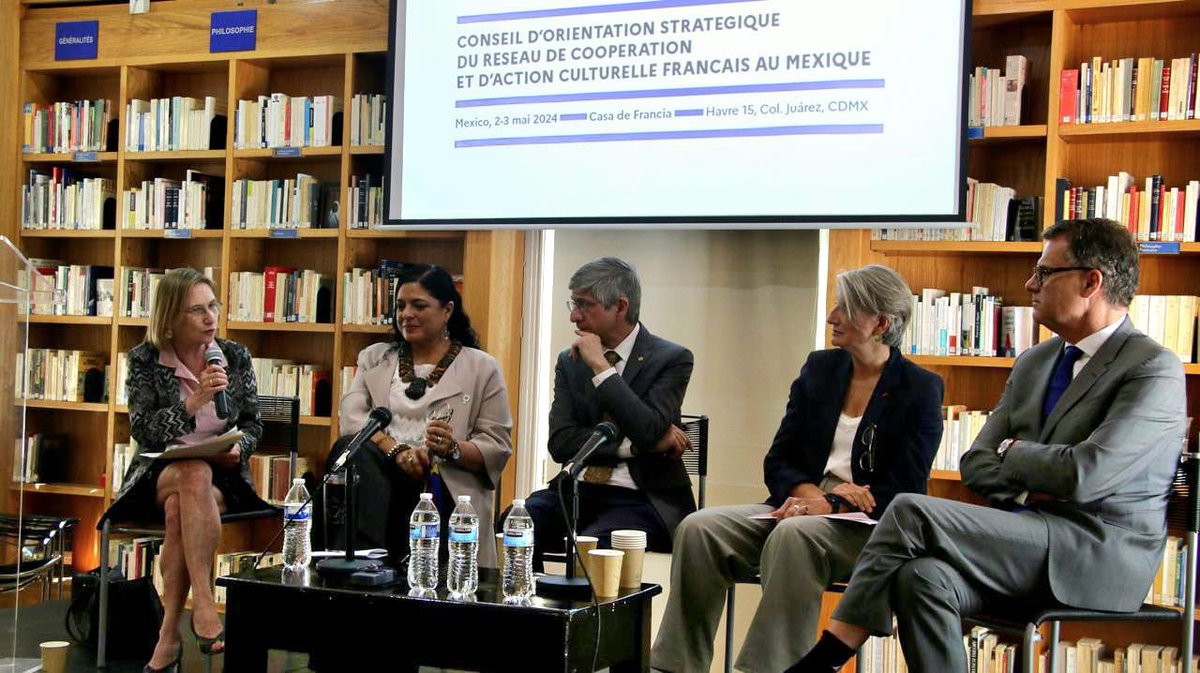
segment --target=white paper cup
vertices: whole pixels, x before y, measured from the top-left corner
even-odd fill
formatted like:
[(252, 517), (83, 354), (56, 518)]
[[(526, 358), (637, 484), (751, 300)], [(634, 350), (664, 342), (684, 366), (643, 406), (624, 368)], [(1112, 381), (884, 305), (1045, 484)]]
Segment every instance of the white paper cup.
[(620, 550), (602, 549), (594, 549), (589, 552), (589, 570), (594, 591), (597, 597), (614, 597), (619, 594), (621, 571), (624, 552)]

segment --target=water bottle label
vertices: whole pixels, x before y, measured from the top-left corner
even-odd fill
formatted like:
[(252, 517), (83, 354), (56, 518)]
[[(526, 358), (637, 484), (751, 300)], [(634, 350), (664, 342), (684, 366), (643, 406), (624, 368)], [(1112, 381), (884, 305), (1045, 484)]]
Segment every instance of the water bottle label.
[(473, 528), (460, 528), (462, 529), (451, 528), (450, 533), (450, 541), (460, 543), (473, 543), (478, 542), (478, 530)]
[(307, 507), (300, 509), (296, 506), (285, 506), (285, 522), (303, 522), (309, 520), (311, 513), (311, 509)]
[(410, 525), (410, 540), (427, 539), (439, 539), (440, 535), (439, 526), (435, 524), (415, 525)]
[(533, 529), (518, 531), (506, 531), (504, 535), (504, 546), (509, 547), (533, 547)]

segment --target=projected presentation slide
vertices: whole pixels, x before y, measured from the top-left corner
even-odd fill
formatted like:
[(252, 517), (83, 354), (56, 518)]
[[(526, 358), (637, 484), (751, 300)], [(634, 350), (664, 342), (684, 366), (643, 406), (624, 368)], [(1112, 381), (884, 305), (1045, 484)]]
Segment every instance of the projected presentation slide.
[(397, 1), (393, 85), (388, 219), (393, 222), (619, 220), (757, 218), (787, 220), (920, 218), (930, 221), (960, 218), (964, 8), (961, 1), (653, 0), (626, 2), (550, 0)]

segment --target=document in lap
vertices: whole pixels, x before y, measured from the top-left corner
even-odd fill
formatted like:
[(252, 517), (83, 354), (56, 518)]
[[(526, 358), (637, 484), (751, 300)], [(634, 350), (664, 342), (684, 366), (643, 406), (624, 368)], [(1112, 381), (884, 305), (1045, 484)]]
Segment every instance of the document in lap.
[(235, 427), (212, 439), (193, 445), (169, 445), (166, 450), (160, 453), (141, 453), (140, 457), (153, 460), (170, 460), (203, 458), (217, 455), (228, 451), (230, 447), (241, 439), (245, 434)]

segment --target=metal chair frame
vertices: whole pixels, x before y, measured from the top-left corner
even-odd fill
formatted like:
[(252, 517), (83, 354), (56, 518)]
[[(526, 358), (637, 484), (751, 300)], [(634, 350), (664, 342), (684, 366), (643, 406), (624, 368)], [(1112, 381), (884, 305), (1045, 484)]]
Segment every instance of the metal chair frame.
[(22, 518), (15, 515), (0, 515), (0, 539), (4, 545), (12, 544), (16, 547), (18, 555), (23, 559), (25, 548), (41, 548), (40, 558), (0, 567), (0, 594), (21, 589), (38, 579), (43, 580), (42, 595), (43, 600), (51, 598), (55, 575), (57, 569), (58, 598), (62, 598), (65, 581), (65, 560), (67, 532), (79, 523), (79, 519), (46, 515), (25, 514)]
[[(258, 401), (261, 420), (265, 429), (257, 450), (285, 450), (289, 453), (290, 474), (295, 474), (299, 444), (299, 397), (259, 396)], [(110, 574), (109, 542), (113, 534), (150, 536), (164, 536), (163, 522), (160, 515), (158, 520), (114, 524), (111, 520), (105, 518), (100, 527), (100, 594), (97, 655), (97, 668), (106, 667), (109, 580)], [(267, 509), (221, 514), (221, 524), (281, 516), (281, 508), (273, 506)]]

